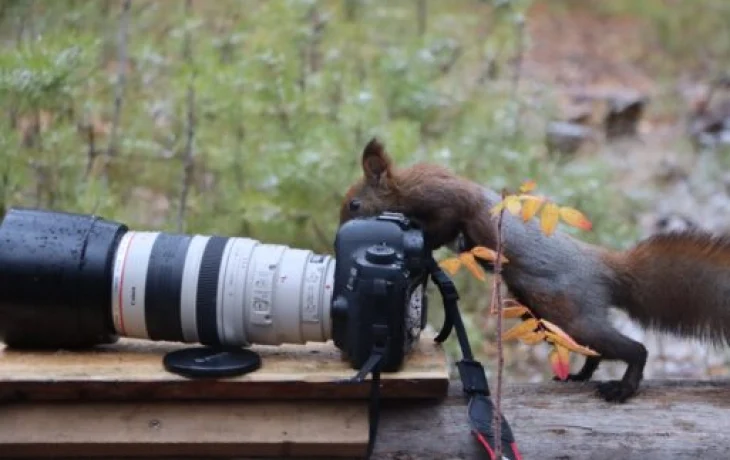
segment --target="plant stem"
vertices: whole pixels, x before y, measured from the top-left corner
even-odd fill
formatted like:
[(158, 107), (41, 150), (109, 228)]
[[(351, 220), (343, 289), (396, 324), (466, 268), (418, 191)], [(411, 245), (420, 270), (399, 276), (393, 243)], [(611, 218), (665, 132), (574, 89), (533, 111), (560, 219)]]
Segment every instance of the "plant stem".
[[(502, 266), (501, 261), (504, 245), (502, 239), (502, 228), (504, 209), (502, 209), (499, 214), (497, 222), (496, 253), (497, 253), (494, 268), (493, 298), (496, 302), (496, 308), (497, 322), (497, 381), (495, 395), (495, 407), (493, 423), (495, 436), (495, 445), (496, 449), (495, 454), (496, 458), (502, 458), (501, 427), (502, 420), (501, 411), (501, 401), (504, 359), (503, 355), (502, 332), (502, 323), (503, 301), (501, 291), (501, 274)], [(506, 195), (504, 190), (502, 190), (502, 199), (504, 200)]]

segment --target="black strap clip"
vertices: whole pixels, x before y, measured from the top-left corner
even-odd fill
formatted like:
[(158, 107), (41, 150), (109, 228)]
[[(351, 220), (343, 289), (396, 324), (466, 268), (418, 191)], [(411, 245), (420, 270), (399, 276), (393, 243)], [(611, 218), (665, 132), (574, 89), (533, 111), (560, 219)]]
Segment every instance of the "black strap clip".
[(484, 370), (482, 364), (477, 361), (473, 360), (462, 359), (457, 365), (463, 387), (463, 391), (468, 395), (479, 394), (490, 396), (489, 390)]

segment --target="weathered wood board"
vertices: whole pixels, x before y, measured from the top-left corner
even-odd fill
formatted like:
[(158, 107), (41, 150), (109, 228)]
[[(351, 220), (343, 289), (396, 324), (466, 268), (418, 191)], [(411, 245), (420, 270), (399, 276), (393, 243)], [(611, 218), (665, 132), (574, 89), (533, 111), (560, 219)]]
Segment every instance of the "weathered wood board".
[[(6, 400), (115, 399), (159, 400), (212, 399), (318, 399), (367, 398), (369, 391), (369, 382), (354, 384), (343, 381), (355, 375), (355, 371), (341, 358), (340, 353), (331, 342), (281, 346), (258, 346), (251, 348), (260, 354), (262, 361), (261, 369), (243, 376), (219, 379), (190, 379), (167, 372), (163, 365), (163, 357), (166, 352), (192, 345), (127, 339), (121, 339), (118, 343), (84, 351), (19, 351), (0, 348), (0, 401)], [(449, 382), (449, 369), (445, 352), (442, 347), (434, 342), (432, 335), (425, 334), (408, 357), (402, 371), (382, 375), (383, 382), (381, 392), (383, 398), (440, 398), (446, 396)]]
[(71, 458), (104, 456), (127, 457), (151, 455), (176, 458), (195, 456), (211, 457), (252, 456), (281, 458), (303, 456), (318, 458), (325, 457), (363, 457), (366, 451), (368, 438), (367, 407), (365, 401), (350, 401), (336, 402), (295, 401), (285, 402), (253, 401), (221, 402), (213, 401), (186, 403), (173, 401), (129, 403), (63, 401), (51, 402), (21, 402), (0, 404), (0, 458), (10, 458), (60, 456)]
[[(502, 406), (519, 444), (524, 460), (698, 460), (730, 460), (730, 381), (643, 381), (639, 394), (624, 404), (607, 403), (595, 395), (595, 382), (553, 382), (537, 384), (515, 384), (505, 381)], [(372, 458), (380, 460), (420, 460), (485, 458), (470, 435), (460, 383), (453, 382), (446, 401), (430, 402), (387, 401), (382, 416), (380, 435)]]

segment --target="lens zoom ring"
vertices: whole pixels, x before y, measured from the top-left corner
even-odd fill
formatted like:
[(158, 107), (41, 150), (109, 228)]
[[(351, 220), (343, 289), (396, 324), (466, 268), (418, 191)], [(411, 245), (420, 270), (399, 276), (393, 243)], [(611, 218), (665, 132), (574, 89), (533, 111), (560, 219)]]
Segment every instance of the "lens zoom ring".
[(184, 265), (191, 238), (189, 236), (161, 234), (157, 237), (150, 254), (146, 285), (145, 314), (149, 338), (153, 340), (183, 341), (180, 300)]
[(207, 345), (220, 345), (221, 341), (218, 333), (217, 320), (217, 304), (218, 282), (222, 258), (225, 247), (229, 239), (228, 237), (214, 237), (210, 238), (202, 257), (198, 281), (196, 308), (198, 331), (200, 343)]

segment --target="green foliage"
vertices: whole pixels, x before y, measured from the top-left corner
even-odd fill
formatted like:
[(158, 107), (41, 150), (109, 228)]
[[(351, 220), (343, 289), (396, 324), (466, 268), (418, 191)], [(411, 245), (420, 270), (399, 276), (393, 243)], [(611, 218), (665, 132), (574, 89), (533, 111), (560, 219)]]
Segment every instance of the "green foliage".
[[(440, 162), (471, 178), (492, 187), (515, 186), (530, 177), (562, 203), (592, 211), (596, 240), (619, 244), (630, 235), (618, 194), (607, 186), (606, 171), (597, 159), (589, 165), (554, 165), (546, 156), (540, 124), (549, 114), (548, 101), (541, 107), (514, 97), (508, 64), (518, 50), (517, 31), (530, 1), (429, 1), (425, 33), (419, 34), (416, 2), (282, 0), (193, 2), (193, 12), (186, 17), (184, 1), (133, 2), (125, 43), (129, 63), (120, 67), (118, 53), (121, 2), (19, 2), (0, 12), (0, 39), (5, 43), (0, 58), (0, 96), (12, 122), (0, 125), (0, 204), (44, 207), (98, 214), (125, 222), (132, 228), (174, 230), (183, 186), (189, 87), (194, 88), (194, 165), (185, 224), (185, 232), (245, 236), (330, 253), (340, 202), (345, 189), (360, 173), (360, 152), (370, 136), (379, 135), (400, 165), (426, 160)], [(120, 68), (126, 69), (115, 146), (110, 146)], [(484, 285), (463, 281), (464, 304), (481, 308), (485, 302), (469, 302), (484, 295)], [(191, 37), (191, 58), (186, 60), (183, 49), (186, 33)], [(496, 71), (480, 80), (489, 60)], [(35, 134), (28, 126), (48, 115)]]

